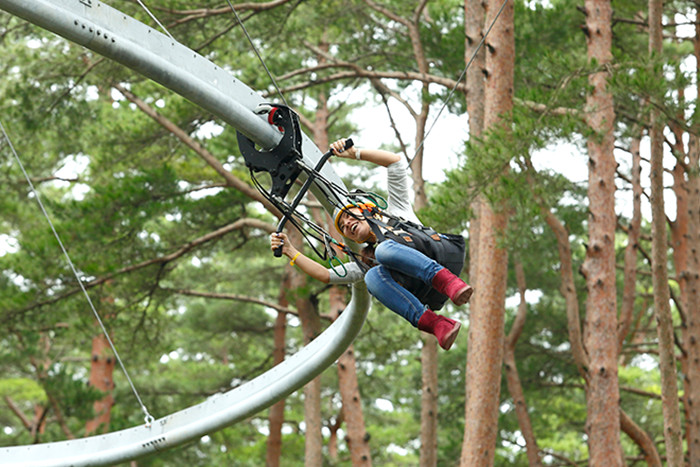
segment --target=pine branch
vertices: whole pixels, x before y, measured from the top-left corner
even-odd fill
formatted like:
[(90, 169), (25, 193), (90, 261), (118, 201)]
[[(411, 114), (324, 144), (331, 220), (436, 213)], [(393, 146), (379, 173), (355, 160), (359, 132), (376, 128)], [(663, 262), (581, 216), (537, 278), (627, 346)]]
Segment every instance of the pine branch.
[[(269, 233), (276, 231), (276, 227), (268, 223), (256, 219), (244, 218), (191, 241), (169, 254), (161, 256), (132, 265), (128, 266), (99, 278), (83, 284), (86, 290), (105, 283), (119, 276), (140, 270), (153, 265), (163, 265), (176, 260), (199, 247), (224, 236), (232, 232), (246, 228), (250, 228), (259, 229)], [(46, 300), (41, 301), (7, 314), (8, 318), (38, 308), (55, 303), (81, 292), (81, 287), (76, 287), (72, 289)]]
[[(256, 304), (273, 309), (279, 312), (286, 313), (296, 316), (299, 316), (297, 310), (277, 304), (277, 303), (248, 296), (236, 294), (204, 292), (187, 289), (169, 288), (162, 288), (160, 289), (171, 293), (175, 293), (190, 296), (216, 299), (237, 301)], [(325, 314), (320, 314), (321, 318), (332, 322), (332, 316)]]
[[(167, 27), (169, 28), (181, 25), (191, 21), (222, 15), (231, 15), (233, 14), (229, 5), (227, 3), (225, 6), (217, 8), (204, 8), (188, 10), (178, 10), (154, 6), (154, 9), (166, 12), (173, 15), (183, 16), (182, 17), (170, 23)], [(294, 0), (275, 0), (265, 3), (260, 3), (250, 2), (234, 5), (235, 10), (239, 13), (244, 12), (248, 12), (259, 13), (263, 11), (269, 10), (293, 1)]]
[(544, 104), (532, 101), (519, 99), (520, 98), (513, 98), (514, 104), (521, 105), (533, 111), (540, 113), (545, 113), (558, 116), (571, 116), (581, 118), (583, 117), (582, 112), (578, 109), (562, 107), (557, 107), (551, 108)]
[(16, 404), (9, 396), (5, 395), (4, 398), (6, 404), (10, 410), (12, 412), (19, 418), (25, 428), (29, 431), (31, 431), (33, 426), (31, 422)]
[(143, 112), (154, 120), (165, 129), (174, 135), (199, 156), (223, 178), (228, 185), (238, 190), (251, 199), (259, 202), (264, 205), (267, 210), (280, 218), (282, 213), (277, 209), (254, 188), (229, 172), (218, 159), (180, 127), (156, 111), (156, 110), (123, 86), (117, 83), (112, 83), (112, 86), (138, 107)]

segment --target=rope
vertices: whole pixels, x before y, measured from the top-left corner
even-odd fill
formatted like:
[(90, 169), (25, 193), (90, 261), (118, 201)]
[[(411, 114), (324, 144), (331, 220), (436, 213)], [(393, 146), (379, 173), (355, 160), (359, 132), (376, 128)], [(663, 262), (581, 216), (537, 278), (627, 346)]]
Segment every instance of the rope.
[(230, 0), (227, 0), (228, 5), (235, 16), (251, 46), (268, 75), (279, 96), (287, 107), (290, 107), (272, 74), (268, 68), (264, 60), (258, 50), (254, 44), (252, 39), (243, 23), (240, 18), (236, 10)]
[[(255, 188), (272, 204), (283, 213), (291, 212), (293, 215), (288, 218), (289, 223), (295, 227), (302, 235), (306, 241), (320, 258), (325, 260), (328, 254), (322, 254), (309, 239), (309, 237), (313, 238), (320, 243), (325, 243), (325, 239), (331, 236), (323, 229), (301, 213), (297, 211), (293, 211), (290, 204), (276, 197), (273, 197), (262, 185), (257, 178), (251, 169), (250, 176)], [(299, 222), (301, 221), (310, 228), (307, 229)], [(313, 234), (310, 230), (314, 230)]]
[(1, 121), (0, 122), (0, 130), (3, 136), (15, 158), (30, 188), (38, 203), (40, 208), (50, 227), (86, 299), (116, 358), (145, 416), (146, 425), (150, 427), (153, 419), (140, 397), (107, 331), (99, 314), (94, 306), (80, 277), (47, 212), (42, 201), (16, 151)]
[(137, 0), (137, 2), (147, 13), (157, 24), (170, 38), (171, 40), (176, 41), (173, 37), (168, 31), (161, 23), (156, 17), (145, 5), (141, 0)]
[(485, 33), (464, 69), (460, 75), (457, 81), (444, 101), (443, 104), (428, 130), (422, 139), (416, 150), (413, 158), (409, 161), (409, 165), (413, 162), (423, 146), (425, 141), (431, 132), (448, 103), (473, 62), (484, 43), (491, 30), (499, 18), (505, 7), (508, 1), (509, 0), (504, 0), (494, 19)]

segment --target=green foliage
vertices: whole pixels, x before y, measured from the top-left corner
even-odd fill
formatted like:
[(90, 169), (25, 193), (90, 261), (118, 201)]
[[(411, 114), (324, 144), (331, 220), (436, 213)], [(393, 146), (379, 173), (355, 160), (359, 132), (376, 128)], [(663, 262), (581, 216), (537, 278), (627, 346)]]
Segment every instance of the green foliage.
[(25, 378), (16, 378), (10, 379), (2, 380), (0, 387), (0, 393), (4, 397), (16, 398), (20, 397), (23, 399), (41, 402), (45, 401), (41, 387), (37, 385), (35, 381)]
[[(0, 17), (0, 115), (83, 280), (105, 280), (88, 289), (149, 411), (158, 418), (241, 384), (272, 367), (274, 312), (259, 305), (224, 298), (233, 294), (276, 302), (284, 268), (270, 256), (266, 232), (246, 228), (206, 242), (168, 261), (162, 260), (200, 238), (243, 217), (273, 222), (274, 218), (233, 188), (192, 150), (113, 89), (119, 83), (186, 132), (243, 181), (249, 177), (237, 151), (236, 133), (216, 118), (169, 91), (83, 49), (3, 13)], [(542, 214), (548, 209), (567, 227), (575, 273), (584, 261), (587, 223), (586, 188), (553, 171), (531, 169), (543, 152), (565, 141), (585, 153), (582, 142), (589, 134), (584, 114), (589, 75), (599, 68), (587, 60), (583, 13), (569, 1), (515, 2), (516, 39), (515, 102), (506, 127), (496, 127), (465, 142), (459, 165), (446, 173), (445, 181), (428, 187), (430, 206), (419, 215), (441, 231), (469, 233), (472, 203), (479, 195), (511, 218), (500, 243), (524, 265), (528, 288), (540, 297), (528, 305), (528, 316), (515, 357), (540, 449), (582, 463), (587, 461), (585, 393), (570, 350), (565, 302), (560, 293), (560, 263), (556, 241)], [(0, 396), (9, 398), (30, 418), (36, 407), (48, 408), (46, 431), (35, 440), (7, 404), (0, 406), (1, 445), (56, 441), (67, 437), (56, 420), (59, 410), (73, 434), (81, 435), (100, 394), (86, 385), (92, 339), (100, 330), (6, 144), (0, 144), (0, 322)], [(418, 72), (406, 27), (360, 1), (289, 2), (275, 9), (241, 14), (264, 59), (285, 92), (286, 99), (311, 121), (323, 97), (332, 104), (327, 130), (332, 139), (357, 132), (353, 109), (381, 99), (367, 79), (338, 74), (356, 67), (379, 73)], [(355, 345), (359, 386), (374, 465), (417, 465), (420, 452), (420, 337), (416, 330), (376, 303)], [(662, 55), (648, 58), (646, 37), (631, 20), (614, 23), (614, 66), (608, 69), (617, 118), (616, 138), (625, 145), (656, 106), (669, 121), (682, 114), (695, 126), (695, 104), (677, 93), (695, 78), (683, 65), (692, 48), (689, 41), (665, 42)], [(155, 11), (177, 40), (218, 63), (273, 101), (281, 100), (232, 14), (190, 15), (185, 11), (222, 8), (214, 1), (160, 0)], [(267, 412), (174, 450), (138, 461), (143, 466), (260, 465), (266, 453)], [(445, 311), (466, 325), (452, 351), (440, 354), (438, 465), (457, 465), (462, 448), (469, 309)], [(458, 0), (429, 1), (419, 24), (421, 42), (434, 76), (456, 80), (464, 67), (464, 4)], [(502, 385), (496, 465), (527, 465), (520, 429), (505, 381)], [(304, 452), (303, 396), (298, 392), (287, 398), (281, 465), (301, 465)], [(622, 390), (621, 406), (643, 429), (659, 438), (662, 418), (660, 400)], [(116, 371), (111, 431), (142, 424), (143, 418), (124, 375)], [(442, 104), (451, 89), (393, 78), (381, 83), (413, 104)], [(631, 357), (620, 369), (620, 386), (656, 394), (660, 385), (657, 372)], [(362, 163), (336, 164), (346, 183), (383, 193), (382, 182)], [(336, 420), (342, 409), (334, 366), (322, 374), (324, 421)], [(322, 312), (328, 308), (322, 285), (311, 283), (290, 293), (290, 297), (314, 295)], [(297, 318), (287, 320), (287, 353), (296, 352), (303, 339)], [(646, 4), (630, 1), (615, 4), (617, 18), (633, 20)], [(415, 3), (389, 0), (380, 6), (405, 19), (412, 16)], [(136, 3), (121, 1), (114, 5), (152, 26), (152, 20)], [(324, 452), (326, 465), (349, 465), (349, 448), (341, 436), (337, 461)], [(641, 326), (650, 326), (652, 314), (641, 298), (634, 309)], [(464, 100), (454, 95), (445, 110), (466, 119)], [(576, 273), (575, 286), (583, 310), (586, 282)], [(691, 2), (667, 2), (669, 10), (689, 11)], [(639, 448), (623, 436), (625, 453), (639, 456)], [(384, 148), (400, 151), (393, 134), (387, 133)], [(516, 295), (515, 274), (509, 269), (508, 296)], [(516, 310), (507, 308), (506, 331), (511, 328)], [(641, 293), (651, 290), (647, 277), (637, 281)], [(626, 241), (616, 238), (619, 265)], [(327, 45), (328, 58), (322, 59), (313, 51)]]

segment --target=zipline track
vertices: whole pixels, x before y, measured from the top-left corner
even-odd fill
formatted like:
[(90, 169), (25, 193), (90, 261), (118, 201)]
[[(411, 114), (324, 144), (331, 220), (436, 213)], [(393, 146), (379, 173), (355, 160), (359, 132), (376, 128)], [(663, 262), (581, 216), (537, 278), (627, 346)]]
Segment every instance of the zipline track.
[[(352, 299), (347, 308), (329, 328), (308, 345), (279, 365), (242, 386), (191, 407), (157, 419), (152, 423), (94, 437), (43, 444), (0, 448), (0, 466), (76, 466), (109, 465), (134, 459), (177, 446), (242, 420), (266, 408), (287, 396), (317, 376), (340, 356), (359, 333), (369, 308), (369, 296), (363, 284), (353, 286)], [(0, 0), (0, 8), (124, 65), (172, 90), (212, 113), (247, 136), (262, 148), (274, 148), (283, 136), (264, 119), (253, 112), (263, 101), (261, 96), (220, 67), (169, 37), (96, 0)], [(340, 201), (329, 187), (337, 187), (339, 192), (346, 192), (344, 184), (328, 164), (321, 171), (321, 183), (312, 185), (311, 190), (329, 212)], [(309, 167), (315, 167), (323, 154), (306, 135), (302, 135), (302, 162)]]

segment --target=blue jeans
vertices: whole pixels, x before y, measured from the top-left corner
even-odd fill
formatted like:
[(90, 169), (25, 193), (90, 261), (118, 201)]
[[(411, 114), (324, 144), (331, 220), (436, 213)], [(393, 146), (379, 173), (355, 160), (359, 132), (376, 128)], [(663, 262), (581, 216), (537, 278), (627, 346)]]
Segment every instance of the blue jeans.
[(388, 308), (401, 316), (415, 326), (427, 307), (418, 300), (415, 295), (398, 283), (391, 275), (391, 270), (395, 270), (412, 277), (418, 278), (428, 285), (432, 284), (432, 278), (444, 267), (417, 250), (391, 240), (387, 240), (380, 243), (375, 250), (375, 257), (379, 265), (372, 268), (367, 272), (364, 279), (369, 292)]

